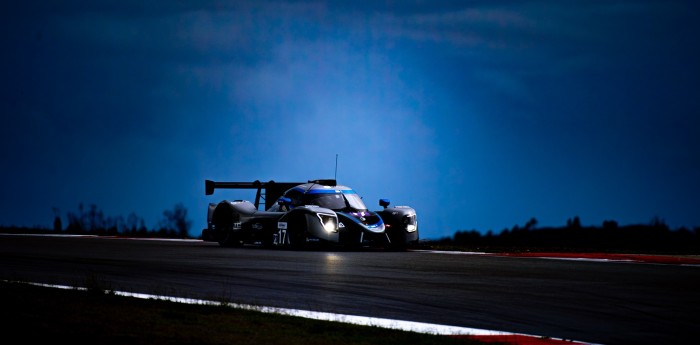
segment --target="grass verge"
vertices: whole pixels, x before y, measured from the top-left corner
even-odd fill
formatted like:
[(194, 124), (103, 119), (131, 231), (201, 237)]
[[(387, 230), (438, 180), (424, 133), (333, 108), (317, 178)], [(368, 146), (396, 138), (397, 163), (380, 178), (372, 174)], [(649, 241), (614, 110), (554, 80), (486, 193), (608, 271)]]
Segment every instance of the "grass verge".
[(0, 297), (2, 301), (0, 316), (5, 339), (20, 339), (25, 343), (52, 342), (76, 344), (149, 344), (298, 344), (302, 345), (327, 344), (379, 344), (383, 345), (428, 344), (485, 344), (475, 340), (386, 329), (378, 327), (352, 325), (336, 322), (312, 320), (299, 317), (270, 314), (236, 309), (224, 306), (191, 305), (159, 300), (150, 300), (106, 294), (98, 290), (81, 291), (50, 288), (20, 283), (0, 282)]

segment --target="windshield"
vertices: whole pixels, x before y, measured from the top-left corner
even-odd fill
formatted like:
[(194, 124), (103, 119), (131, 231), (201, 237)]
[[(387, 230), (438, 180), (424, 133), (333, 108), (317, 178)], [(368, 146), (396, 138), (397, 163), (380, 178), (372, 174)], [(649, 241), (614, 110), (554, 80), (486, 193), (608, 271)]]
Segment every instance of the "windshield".
[(310, 204), (338, 211), (344, 210), (353, 211), (366, 211), (367, 209), (361, 198), (360, 198), (358, 194), (332, 193), (322, 193), (320, 194), (308, 194), (304, 196), (306, 200), (305, 204)]

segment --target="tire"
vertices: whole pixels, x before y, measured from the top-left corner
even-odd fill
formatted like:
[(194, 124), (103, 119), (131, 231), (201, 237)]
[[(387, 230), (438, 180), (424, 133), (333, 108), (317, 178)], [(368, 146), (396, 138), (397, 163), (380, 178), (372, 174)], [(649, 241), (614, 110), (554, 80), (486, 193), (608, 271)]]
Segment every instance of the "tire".
[(240, 215), (232, 210), (229, 205), (220, 205), (215, 211), (214, 215), (215, 229), (215, 235), (220, 246), (227, 247), (242, 246), (241, 229), (240, 228), (236, 229), (234, 224), (240, 224)]
[(234, 232), (232, 225), (227, 227), (219, 233), (219, 238), (218, 243), (219, 241), (220, 246), (227, 247), (238, 247), (242, 245), (242, 242), (238, 236)]
[(307, 235), (306, 237), (306, 232), (307, 231), (298, 229), (295, 231), (293, 231), (289, 234), (290, 248), (296, 250), (302, 250), (306, 248), (306, 244)]

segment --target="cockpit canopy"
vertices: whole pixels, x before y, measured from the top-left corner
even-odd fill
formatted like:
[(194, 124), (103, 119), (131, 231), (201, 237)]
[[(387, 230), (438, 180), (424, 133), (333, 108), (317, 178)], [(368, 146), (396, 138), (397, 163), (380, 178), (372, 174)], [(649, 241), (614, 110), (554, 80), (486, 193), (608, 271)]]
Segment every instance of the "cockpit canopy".
[(289, 198), (291, 208), (304, 205), (315, 205), (336, 211), (355, 212), (362, 212), (367, 211), (367, 208), (359, 195), (353, 190), (345, 186), (331, 186), (309, 183), (294, 187), (286, 191), (283, 196)]

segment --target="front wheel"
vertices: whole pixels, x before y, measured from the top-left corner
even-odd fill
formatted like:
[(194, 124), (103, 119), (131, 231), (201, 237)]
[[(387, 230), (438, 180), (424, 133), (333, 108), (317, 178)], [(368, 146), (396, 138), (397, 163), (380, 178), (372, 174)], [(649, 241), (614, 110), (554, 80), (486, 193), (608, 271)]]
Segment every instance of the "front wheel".
[(289, 232), (289, 238), (290, 248), (297, 250), (306, 249), (307, 239), (306, 230), (301, 229), (297, 229)]

